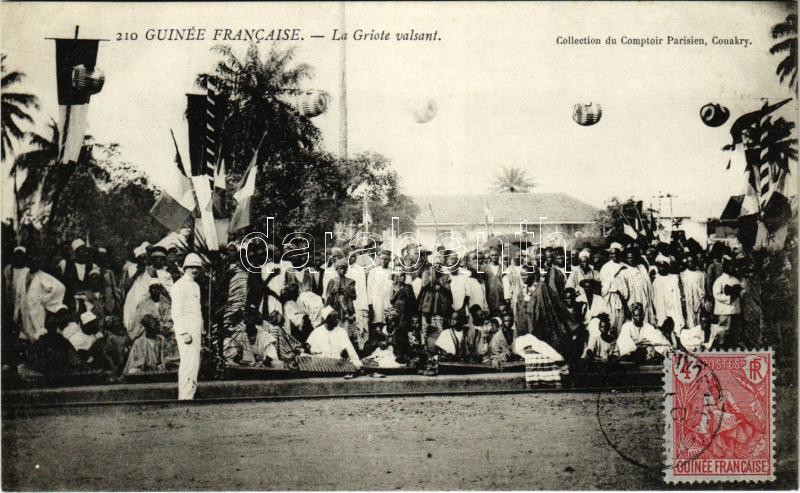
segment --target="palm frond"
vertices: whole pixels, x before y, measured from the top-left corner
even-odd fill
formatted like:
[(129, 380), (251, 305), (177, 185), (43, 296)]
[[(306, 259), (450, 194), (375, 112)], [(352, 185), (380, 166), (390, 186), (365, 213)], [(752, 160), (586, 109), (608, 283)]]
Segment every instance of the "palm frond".
[(779, 23), (773, 26), (771, 33), (772, 37), (775, 39), (794, 34), (795, 36), (797, 33), (797, 18), (796, 14), (789, 14), (784, 22)]
[(14, 104), (21, 107), (32, 108), (38, 110), (40, 106), (38, 98), (35, 96), (30, 94), (10, 92), (4, 92), (2, 95), (2, 105), (7, 105)]
[(784, 40), (777, 43), (770, 48), (770, 53), (774, 55), (786, 51), (795, 51), (797, 44), (797, 38), (789, 38)]
[(20, 82), (24, 79), (25, 75), (24, 73), (18, 71), (14, 71), (3, 75), (0, 81), (0, 86), (3, 90), (12, 85)]

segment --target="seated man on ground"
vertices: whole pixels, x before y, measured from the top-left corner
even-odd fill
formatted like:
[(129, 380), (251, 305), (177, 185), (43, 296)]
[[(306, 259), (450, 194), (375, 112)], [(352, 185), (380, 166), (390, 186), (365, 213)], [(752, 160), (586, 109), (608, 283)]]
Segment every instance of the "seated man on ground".
[(528, 333), (517, 337), (513, 342), (514, 353), (523, 359), (526, 367), (525, 375), (527, 387), (538, 387), (545, 386), (560, 387), (562, 374), (568, 373), (568, 368), (564, 359), (553, 347), (532, 334)]
[(461, 311), (454, 311), (450, 319), (450, 328), (443, 331), (438, 337), (436, 341), (436, 345), (443, 358), (447, 360), (463, 362), (479, 362), (486, 353), (487, 349), (487, 345), (484, 340), (482, 333), (474, 327), (470, 325), (467, 315)]
[[(517, 335), (517, 331), (513, 320), (513, 314), (508, 313), (504, 315), (497, 331), (492, 334), (488, 348), (488, 352), (483, 361), (495, 367), (500, 367), (502, 363), (519, 359), (519, 356), (513, 352), (514, 344)], [(492, 318), (493, 324), (496, 324), (499, 317)]]
[(612, 326), (609, 314), (604, 312), (592, 318), (589, 325), (589, 333), (587, 345), (582, 357), (585, 360), (600, 362), (604, 363), (618, 359), (619, 355), (619, 351), (617, 345), (618, 332), (616, 328)]
[(133, 343), (123, 373), (125, 375), (132, 375), (165, 370), (164, 352), (165, 342), (164, 337), (160, 334), (161, 328), (159, 320), (151, 314), (145, 314), (140, 321), (144, 331)]
[(362, 364), (353, 344), (350, 339), (347, 330), (339, 325), (339, 313), (330, 306), (325, 306), (321, 312), (323, 323), (314, 329), (308, 337), (307, 341), (309, 352), (312, 356), (335, 358), (349, 359), (356, 369), (360, 369)]
[(278, 357), (276, 345), (276, 338), (271, 334), (269, 329), (263, 321), (260, 313), (255, 307), (251, 306), (244, 310), (242, 321), (232, 329), (231, 336), (223, 340), (223, 353), (227, 364), (256, 367), (273, 367), (280, 366), (281, 361)]
[(384, 328), (388, 333), (381, 330), (374, 331), (372, 338), (366, 344), (364, 349), (371, 348), (371, 353), (361, 361), (367, 366), (371, 366), (379, 368), (400, 368), (405, 367), (404, 361), (400, 362), (400, 358), (395, 351), (398, 332), (396, 328), (397, 319), (392, 311), (387, 310), (384, 315), (385, 326)]
[(62, 329), (61, 334), (71, 345), (75, 352), (71, 358), (76, 369), (80, 368), (81, 363), (91, 364), (95, 361), (92, 352), (93, 347), (97, 341), (104, 336), (99, 330), (97, 318), (91, 311), (85, 311), (80, 316), (80, 320), (81, 324), (71, 321)]
[(702, 310), (700, 314), (700, 324), (692, 328), (685, 328), (679, 332), (679, 343), (686, 351), (693, 352), (715, 349), (720, 349), (724, 341), (725, 329), (714, 323), (714, 316), (706, 310)]
[(269, 315), (265, 324), (268, 331), (276, 340), (275, 344), (279, 360), (286, 366), (291, 366), (297, 356), (303, 353), (307, 349), (307, 344), (302, 343), (284, 329), (284, 319), (280, 311), (274, 309)]
[(630, 305), (632, 319), (625, 322), (622, 327), (617, 342), (620, 356), (640, 364), (650, 362), (660, 362), (665, 354), (672, 347), (669, 340), (655, 327), (645, 321), (645, 311), (643, 305), (637, 301)]

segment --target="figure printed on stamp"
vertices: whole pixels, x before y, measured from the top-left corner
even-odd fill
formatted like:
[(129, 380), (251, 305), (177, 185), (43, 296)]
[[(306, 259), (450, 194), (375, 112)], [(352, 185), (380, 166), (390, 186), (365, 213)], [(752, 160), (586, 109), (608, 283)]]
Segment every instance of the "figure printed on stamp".
[(694, 356), (681, 354), (673, 356), (671, 379), (674, 386), (673, 405), (671, 414), (674, 469), (670, 472), (677, 477), (688, 475), (770, 475), (772, 470), (771, 447), (771, 407), (770, 373), (772, 369), (768, 353), (702, 353)]

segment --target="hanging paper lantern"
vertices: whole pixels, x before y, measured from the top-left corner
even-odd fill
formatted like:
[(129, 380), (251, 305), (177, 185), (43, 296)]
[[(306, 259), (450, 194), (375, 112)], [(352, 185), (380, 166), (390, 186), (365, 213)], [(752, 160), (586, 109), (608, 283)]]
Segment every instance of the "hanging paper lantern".
[(100, 70), (95, 68), (94, 70), (90, 71), (83, 65), (78, 65), (73, 68), (72, 75), (72, 84), (75, 90), (85, 94), (93, 95), (99, 93), (104, 84), (105, 78), (104, 73)]
[(438, 110), (437, 103), (432, 99), (427, 99), (426, 101), (416, 104), (412, 112), (413, 117), (416, 122), (420, 124), (424, 124), (430, 121), (436, 117)]
[(320, 115), (326, 111), (328, 103), (328, 96), (325, 92), (317, 90), (309, 90), (300, 94), (296, 98), (294, 106), (299, 113), (306, 117), (312, 118)]
[(596, 124), (602, 118), (602, 110), (601, 105), (594, 103), (583, 104), (579, 103), (574, 106), (573, 118), (576, 123), (583, 126), (588, 126)]
[(718, 127), (724, 124), (728, 120), (730, 113), (727, 108), (717, 103), (710, 103), (703, 106), (700, 111), (701, 120), (708, 126), (713, 127)]

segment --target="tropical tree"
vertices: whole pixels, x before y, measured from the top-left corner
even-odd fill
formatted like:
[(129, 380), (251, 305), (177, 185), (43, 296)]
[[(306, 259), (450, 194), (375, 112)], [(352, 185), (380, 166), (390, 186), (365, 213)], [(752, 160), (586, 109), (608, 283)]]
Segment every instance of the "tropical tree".
[(650, 241), (658, 235), (660, 227), (656, 218), (658, 212), (653, 209), (644, 207), (643, 202), (632, 197), (622, 201), (616, 197), (612, 197), (606, 204), (605, 208), (598, 210), (595, 216), (595, 223), (599, 233), (603, 236), (618, 239), (626, 237), (626, 229), (635, 231), (638, 239), (642, 241)]
[[(274, 45), (265, 53), (260, 52), (257, 44), (251, 44), (242, 58), (238, 57), (229, 46), (216, 46), (212, 49), (220, 57), (213, 72), (200, 74), (196, 80), (198, 87), (205, 87), (211, 79), (224, 100), (225, 114), (223, 120), (222, 155), (225, 160), (229, 184), (236, 184), (259, 148), (256, 164), (258, 168), (256, 192), (253, 203), (254, 230), (265, 231), (267, 217), (275, 217), (276, 238), (293, 231), (302, 231), (322, 240), (325, 231), (331, 231), (336, 222), (360, 219), (361, 201), (364, 193), (368, 194), (374, 220), (373, 228), (389, 227), (393, 213), (407, 226), (413, 221), (414, 204), (400, 192), (399, 180), (388, 159), (377, 154), (367, 153), (344, 159), (319, 149), (321, 134), (311, 118), (301, 115), (290, 103), (290, 95), (301, 90), (301, 84), (311, 79), (312, 70), (309, 65), (295, 62), (295, 50)], [(229, 214), (236, 204), (229, 200), (224, 209)]]
[(295, 48), (283, 49), (274, 44), (264, 56), (259, 50), (257, 44), (251, 43), (243, 58), (237, 57), (230, 46), (216, 46), (212, 48), (220, 57), (213, 72), (201, 74), (196, 79), (197, 86), (205, 89), (210, 79), (214, 82), (218, 92), (225, 101), (224, 134), (222, 144), (222, 154), (230, 168), (229, 172), (234, 178), (242, 174), (263, 138), (258, 166), (263, 169), (268, 161), (284, 155), (314, 149), (321, 139), (319, 129), (306, 117), (299, 115), (286, 100), (285, 96), (300, 90), (300, 83), (312, 76), (312, 70), (309, 65), (295, 62)]
[(25, 138), (26, 131), (19, 125), (24, 124), (32, 125), (34, 121), (31, 112), (39, 109), (39, 102), (36, 96), (29, 94), (15, 91), (13, 87), (24, 79), (25, 74), (18, 71), (7, 72), (5, 64), (6, 54), (1, 54), (0, 59), (0, 71), (2, 78), (0, 85), (0, 93), (2, 109), (2, 133), (0, 141), (0, 157), (5, 160), (7, 153), (14, 153), (14, 145)]
[(776, 68), (776, 72), (779, 76), (781, 84), (788, 78), (788, 83), (796, 93), (798, 89), (797, 82), (797, 51), (798, 47), (797, 30), (797, 14), (789, 14), (784, 22), (774, 25), (771, 31), (772, 38), (780, 41), (773, 45), (770, 49), (770, 53), (774, 55), (776, 54), (785, 53), (785, 56)]
[(502, 167), (501, 171), (497, 175), (495, 181), (494, 190), (501, 193), (529, 193), (536, 185), (535, 181), (528, 178), (525, 170), (517, 167)]
[(51, 119), (47, 127), (50, 135), (44, 135), (40, 133), (28, 133), (27, 150), (15, 156), (12, 162), (9, 174), (13, 181), (15, 200), (18, 213), (26, 206), (30, 206), (37, 193), (42, 191), (45, 182), (45, 178), (50, 168), (57, 160), (59, 148), (59, 132), (56, 122)]

